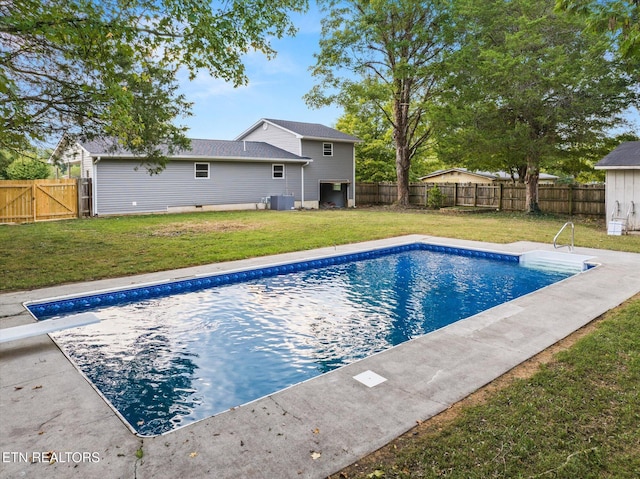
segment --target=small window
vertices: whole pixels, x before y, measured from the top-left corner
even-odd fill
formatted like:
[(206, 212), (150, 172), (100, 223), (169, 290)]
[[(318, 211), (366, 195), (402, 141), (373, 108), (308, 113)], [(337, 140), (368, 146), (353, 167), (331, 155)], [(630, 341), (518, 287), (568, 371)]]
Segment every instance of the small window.
[(195, 178), (198, 179), (209, 179), (210, 175), (210, 164), (208, 163), (195, 163)]
[(323, 156), (333, 156), (333, 143), (323, 143)]
[(272, 167), (272, 178), (275, 179), (280, 179), (284, 178), (285, 168), (283, 164), (273, 164)]

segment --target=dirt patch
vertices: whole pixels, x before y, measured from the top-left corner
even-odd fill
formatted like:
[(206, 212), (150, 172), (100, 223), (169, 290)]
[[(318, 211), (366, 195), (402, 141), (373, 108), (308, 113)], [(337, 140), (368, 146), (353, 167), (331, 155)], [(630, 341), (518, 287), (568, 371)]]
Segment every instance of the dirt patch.
[(247, 230), (254, 230), (259, 227), (256, 225), (243, 223), (236, 221), (187, 221), (183, 222), (178, 222), (159, 226), (152, 229), (149, 233), (150, 236), (159, 237), (173, 237), (187, 235), (193, 235), (213, 233), (223, 233)]
[(357, 462), (337, 473), (331, 475), (326, 479), (350, 479), (360, 477), (368, 477), (369, 474), (373, 474), (380, 464), (392, 464), (399, 450), (410, 445), (418, 437), (439, 432), (461, 414), (464, 409), (485, 403), (492, 394), (507, 387), (515, 380), (530, 378), (539, 370), (541, 365), (551, 362), (556, 353), (568, 349), (581, 338), (593, 332), (604, 318), (604, 316), (595, 320), (543, 351), (509, 371), (450, 407), (441, 413), (427, 420), (418, 422), (416, 426), (380, 449), (362, 458)]

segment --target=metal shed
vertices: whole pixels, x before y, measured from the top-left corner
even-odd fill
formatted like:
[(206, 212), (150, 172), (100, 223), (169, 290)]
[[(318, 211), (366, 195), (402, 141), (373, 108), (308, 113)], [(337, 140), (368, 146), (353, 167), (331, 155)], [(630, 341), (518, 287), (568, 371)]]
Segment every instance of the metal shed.
[(606, 170), (606, 204), (608, 232), (615, 235), (622, 234), (632, 231), (640, 231), (640, 141), (631, 141), (622, 143), (595, 165), (596, 169)]

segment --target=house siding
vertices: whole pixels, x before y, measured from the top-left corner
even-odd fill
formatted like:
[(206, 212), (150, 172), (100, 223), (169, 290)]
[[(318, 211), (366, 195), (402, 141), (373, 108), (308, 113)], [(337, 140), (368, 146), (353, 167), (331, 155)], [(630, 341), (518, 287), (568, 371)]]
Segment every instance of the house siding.
[(300, 150), (300, 140), (292, 133), (284, 130), (280, 127), (269, 124), (266, 130), (264, 130), (261, 125), (243, 137), (242, 140), (253, 141), (263, 141), (294, 154), (303, 156)]
[(629, 216), (628, 230), (640, 230), (640, 170), (627, 169), (614, 170), (607, 170), (606, 175), (606, 203), (607, 219), (611, 221), (614, 210), (615, 202), (619, 201), (619, 211), (615, 216), (619, 218), (625, 218), (633, 200), (635, 208), (635, 214)]
[(273, 195), (292, 194), (298, 202), (301, 194), (300, 165), (286, 164), (285, 169), (285, 179), (272, 179), (272, 162), (260, 163), (210, 162), (210, 179), (194, 179), (194, 161), (171, 161), (160, 174), (150, 176), (143, 167), (135, 171), (138, 162), (122, 160), (103, 160), (97, 163), (96, 214), (102, 215), (159, 212), (165, 212), (172, 208), (218, 205), (249, 204), (260, 204), (263, 198)]
[(443, 173), (439, 175), (435, 175), (422, 179), (423, 182), (432, 183), (491, 183), (495, 181), (492, 178), (484, 177), (463, 172), (457, 171), (453, 171), (451, 172)]
[(320, 183), (323, 181), (344, 181), (349, 182), (348, 191), (348, 200), (355, 201), (355, 185), (353, 175), (353, 153), (354, 145), (350, 143), (333, 142), (333, 156), (323, 156), (323, 144), (329, 141), (302, 140), (302, 155), (310, 157), (315, 160), (305, 168), (305, 200), (312, 201), (320, 201)]

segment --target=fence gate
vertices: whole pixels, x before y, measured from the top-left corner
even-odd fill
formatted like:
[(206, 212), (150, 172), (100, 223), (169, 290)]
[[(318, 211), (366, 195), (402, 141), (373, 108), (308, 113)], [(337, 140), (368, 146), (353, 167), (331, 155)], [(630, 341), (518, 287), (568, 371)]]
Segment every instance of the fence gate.
[(78, 203), (77, 180), (73, 179), (62, 179), (60, 180), (0, 180), (0, 223), (18, 223), (60, 219), (78, 218)]

